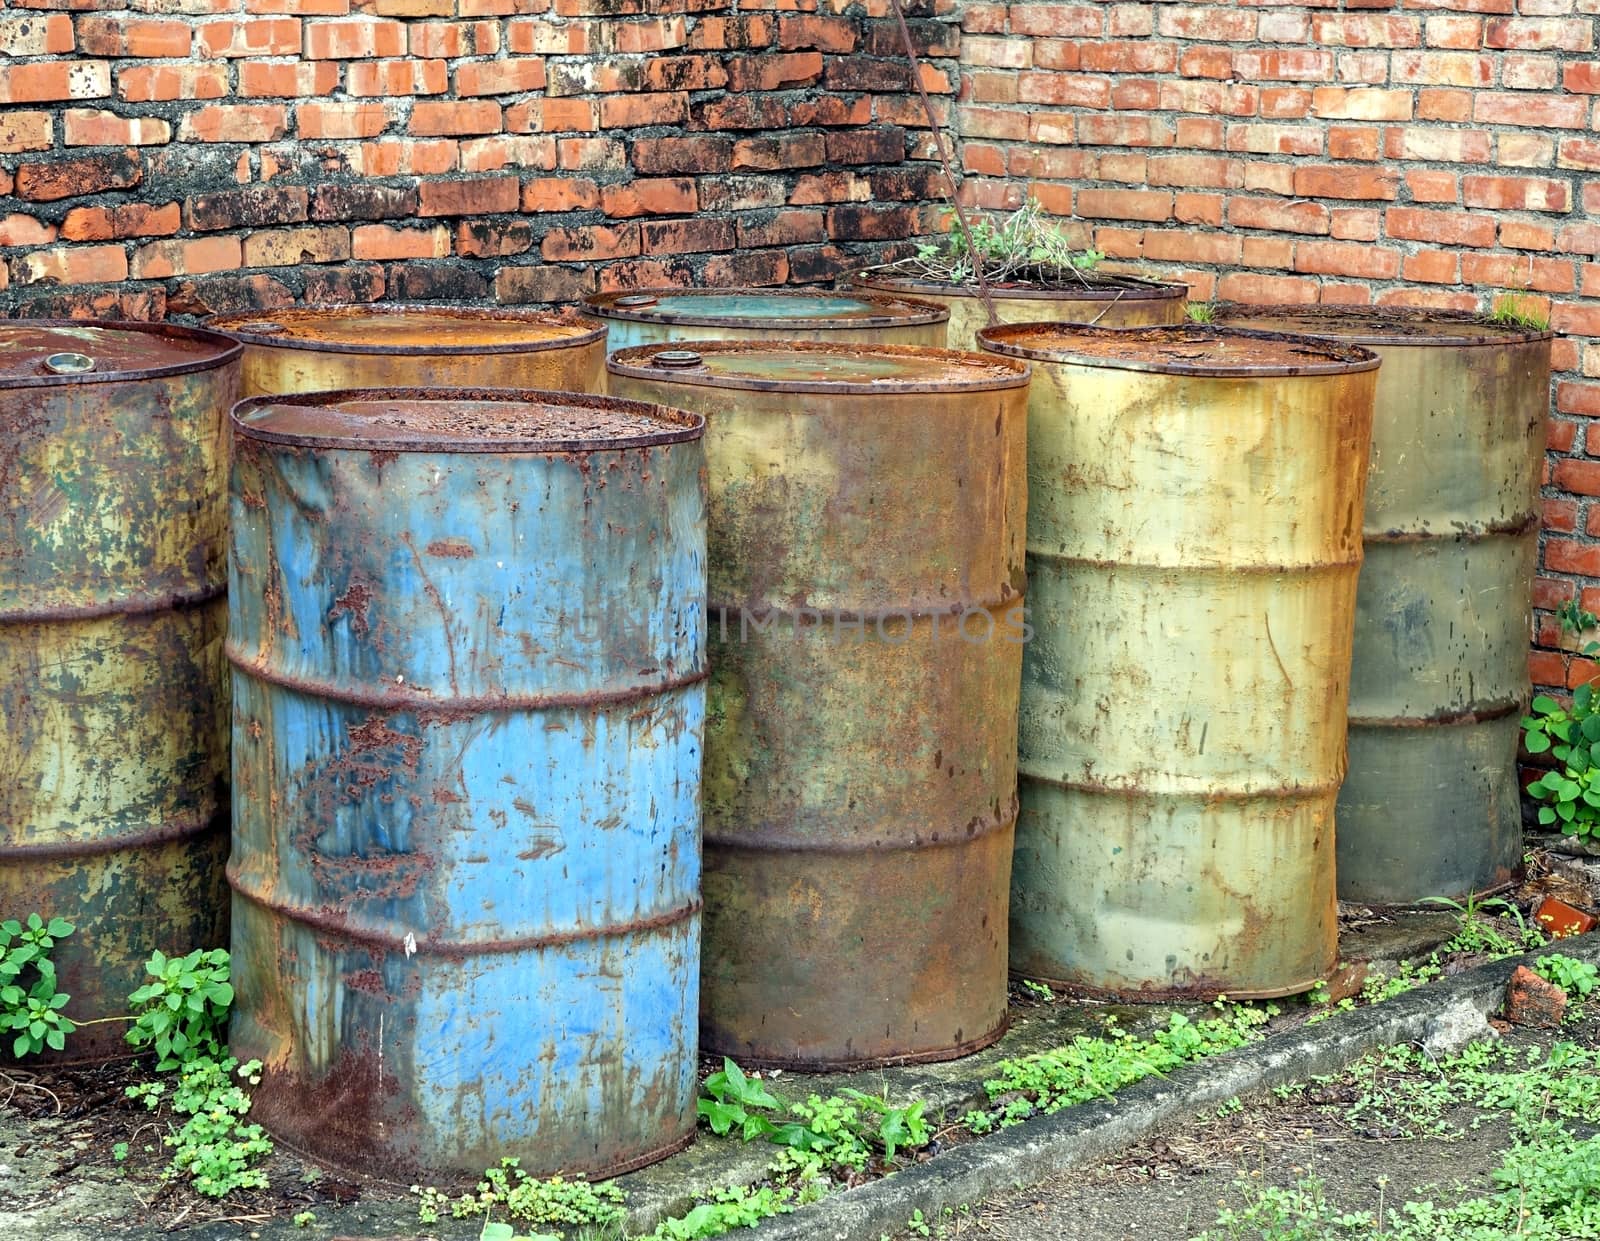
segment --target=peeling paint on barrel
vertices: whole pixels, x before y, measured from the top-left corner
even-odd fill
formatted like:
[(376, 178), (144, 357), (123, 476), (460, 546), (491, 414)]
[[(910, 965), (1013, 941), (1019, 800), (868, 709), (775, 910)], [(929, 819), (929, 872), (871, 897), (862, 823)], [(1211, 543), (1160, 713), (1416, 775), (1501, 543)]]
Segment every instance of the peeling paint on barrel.
[(795, 288), (734, 288), (730, 289), (662, 289), (596, 294), (584, 299), (587, 313), (608, 325), (608, 348), (613, 350), (641, 345), (705, 339), (804, 340), (838, 344), (856, 342), (944, 347), (951, 311), (938, 304), (879, 293)]
[(1531, 692), (1527, 659), (1540, 512), (1539, 487), (1549, 406), (1551, 334), (1463, 313), (1429, 309), (1228, 305), (1220, 308), (1218, 320), (1243, 327), (1310, 334), (1369, 347), (1381, 357), (1364, 524), (1365, 557), (1357, 598), (1350, 705), (1349, 764), (1337, 807), (1338, 892), (1342, 900), (1375, 905), (1411, 904), (1434, 896), (1456, 899), (1505, 887), (1522, 873), (1522, 838), (1517, 758), (1520, 718)]
[(1007, 893), (1015, 811), (1016, 714), (1022, 643), (1026, 365), (943, 350), (863, 344), (696, 342), (688, 353), (649, 346), (614, 352), (609, 363), (616, 392), (691, 408), (708, 416), (712, 667), (706, 765), (706, 927), (701, 1018), (704, 1047), (752, 1063), (812, 1068), (952, 1058), (990, 1043), (1005, 1030)]
[(290, 1146), (333, 1166), (402, 1182), (424, 1174), (474, 1173), (514, 1155), (528, 1172), (610, 1175), (660, 1158), (690, 1141), (695, 1119), (701, 753), (704, 727), (705, 485), (698, 416), (570, 393), (429, 391), (357, 392), (243, 402), (236, 412), (229, 654), (235, 668), (234, 956), (238, 996), (232, 1050), (266, 1064), (253, 1115)]
[[(71, 1017), (82, 1022), (124, 1014), (149, 954), (220, 946), (227, 937), (227, 685), (223, 658), (226, 525), (224, 421), (239, 385), (239, 347), (223, 336), (174, 326), (21, 320), (0, 328), (0, 918), (63, 916), (77, 927), (52, 953)], [(56, 1062), (94, 1061), (128, 1053), (122, 1025), (110, 1023), (79, 1028)]]
[(1120, 331), (1038, 324), (986, 329), (983, 347), (1031, 360), (1036, 371), (1030, 400), (1028, 566), (1035, 635), (1024, 656), (1019, 749), (1020, 795), (1011, 920), (1012, 972), (1092, 994), (1128, 998), (1282, 995), (1306, 989), (1336, 964), (1333, 807), (1344, 764), (1344, 720), (1376, 358), (1359, 347), (1189, 326)]
[(302, 307), (214, 316), (206, 325), (244, 343), (241, 393), (245, 397), (359, 388), (458, 387), (601, 392), (604, 384), (605, 325), (572, 312), (426, 305), (387, 305), (347, 307)]

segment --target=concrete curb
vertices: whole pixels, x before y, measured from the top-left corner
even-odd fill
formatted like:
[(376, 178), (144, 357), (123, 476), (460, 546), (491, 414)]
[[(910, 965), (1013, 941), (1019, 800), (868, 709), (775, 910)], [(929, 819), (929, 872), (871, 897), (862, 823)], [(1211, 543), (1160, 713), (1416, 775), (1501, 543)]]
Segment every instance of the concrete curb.
[(1429, 1019), (1450, 1005), (1467, 1003), (1487, 1014), (1498, 1008), (1505, 984), (1516, 968), (1554, 951), (1600, 965), (1600, 931), (1520, 956), (1483, 965), (1368, 1008), (1336, 1015), (1321, 1023), (1272, 1036), (1262, 1042), (1200, 1063), (1167, 1079), (1151, 1079), (1120, 1091), (1115, 1100), (1078, 1105), (951, 1150), (923, 1163), (761, 1224), (754, 1232), (754, 1241), (873, 1241), (902, 1229), (915, 1210), (933, 1222), (945, 1208), (957, 1208), (1001, 1191), (1030, 1185), (1125, 1148), (1163, 1126), (1186, 1119), (1236, 1096), (1339, 1071), (1374, 1049), (1419, 1040)]

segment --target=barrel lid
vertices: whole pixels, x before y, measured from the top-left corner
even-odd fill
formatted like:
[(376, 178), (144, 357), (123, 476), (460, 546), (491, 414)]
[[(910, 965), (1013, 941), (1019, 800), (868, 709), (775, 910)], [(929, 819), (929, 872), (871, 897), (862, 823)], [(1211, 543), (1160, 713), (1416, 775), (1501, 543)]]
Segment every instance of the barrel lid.
[(1501, 323), (1474, 312), (1418, 307), (1387, 307), (1295, 304), (1259, 305), (1226, 302), (1215, 305), (1215, 321), (1236, 327), (1324, 336), (1362, 345), (1463, 346), (1532, 342), (1552, 338), (1553, 332), (1512, 323)]
[(728, 289), (655, 289), (590, 295), (584, 302), (590, 313), (600, 317), (681, 325), (756, 329), (778, 327), (809, 330), (911, 326), (948, 321), (948, 308), (878, 293), (808, 289), (736, 288)]
[(216, 368), (236, 359), (242, 348), (228, 337), (208, 331), (160, 323), (25, 319), (0, 321), (0, 389), (130, 381), (178, 375)]
[(571, 311), (539, 311), (458, 306), (361, 305), (357, 306), (318, 306), (222, 315), (208, 319), (207, 326), (253, 345), (329, 352), (394, 355), (449, 355), (532, 352), (587, 344), (603, 339), (605, 326)]
[(914, 346), (750, 341), (696, 341), (675, 346), (649, 345), (617, 350), (610, 355), (607, 368), (612, 374), (664, 382), (759, 391), (834, 393), (940, 393), (1025, 387), (1031, 377), (1028, 365), (974, 353)]
[(699, 439), (704, 429), (704, 416), (651, 403), (574, 393), (508, 389), (350, 389), (290, 396), (262, 396), (241, 401), (232, 410), (236, 434), (265, 442), (325, 448), (409, 452), (563, 452), (637, 448)]
[[(1008, 299), (1059, 299), (1067, 295), (1076, 300), (1102, 300), (1110, 302), (1188, 300), (1188, 286), (1180, 283), (1166, 283), (1131, 275), (1099, 271), (1079, 273), (1074, 283), (1057, 288), (1046, 288), (990, 279), (988, 286), (991, 295)], [(887, 267), (866, 269), (852, 278), (854, 283), (863, 287), (913, 295), (920, 294), (942, 296), (981, 296), (976, 283), (954, 284)]]
[(1354, 344), (1312, 337), (1195, 325), (1182, 325), (1127, 329), (1108, 329), (1060, 323), (1010, 324), (985, 329), (976, 334), (980, 348), (990, 352), (1033, 360), (1102, 368), (1192, 376), (1258, 378), (1353, 373), (1377, 368), (1380, 359), (1370, 351)]

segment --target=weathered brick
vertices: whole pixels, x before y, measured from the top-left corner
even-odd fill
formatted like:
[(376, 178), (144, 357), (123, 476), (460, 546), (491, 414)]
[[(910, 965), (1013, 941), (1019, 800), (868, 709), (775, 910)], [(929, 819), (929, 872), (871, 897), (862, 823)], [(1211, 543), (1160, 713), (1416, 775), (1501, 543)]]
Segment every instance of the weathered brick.
[(1495, 237), (1495, 222), (1492, 217), (1455, 211), (1428, 210), (1405, 207), (1390, 207), (1385, 214), (1385, 226), (1389, 236), (1396, 239), (1426, 241), (1438, 244), (1477, 247), (1492, 247)]
[(1276, 199), (1234, 198), (1227, 203), (1227, 219), (1232, 226), (1313, 235), (1325, 235), (1330, 231), (1329, 209), (1320, 203), (1308, 202), (1284, 202)]
[(74, 207), (68, 212), (61, 225), (61, 238), (72, 241), (100, 241), (135, 237), (168, 236), (177, 232), (181, 226), (181, 209), (177, 202), (158, 205), (133, 203), (112, 207)]
[(53, 201), (111, 190), (133, 188), (143, 180), (143, 167), (136, 151), (126, 150), (121, 152), (42, 163), (24, 163), (17, 169), (15, 187), (18, 197), (32, 201)]
[(145, 279), (200, 274), (236, 268), (242, 265), (242, 244), (237, 236), (218, 236), (192, 240), (171, 239), (146, 243), (135, 250), (130, 271), (133, 279)]
[(1570, 182), (1524, 177), (1464, 176), (1461, 181), (1463, 200), (1466, 205), (1496, 209), (1513, 209), (1539, 211), (1567, 212), (1572, 207)]
[(136, 65), (119, 68), (117, 72), (117, 95), (126, 102), (161, 102), (174, 100), (201, 101), (224, 98), (229, 94), (228, 70), (220, 66), (197, 64), (182, 65)]
[(252, 18), (247, 20), (204, 23), (197, 27), (199, 55), (213, 58), (230, 58), (298, 55), (301, 50), (301, 22), (291, 18)]
[[(45, 111), (13, 111), (0, 114), (0, 153), (16, 153), (49, 149), (53, 144), (52, 113)], [(9, 186), (0, 187), (0, 192), (9, 192)]]
[(521, 186), (516, 176), (489, 176), (462, 179), (425, 181), (419, 185), (420, 204), (418, 214), (423, 217), (491, 214), (516, 212), (520, 206)]
[[(65, 54), (75, 50), (73, 19), (66, 14), (30, 14), (9, 18), (0, 18), (0, 56), (22, 58)], [(88, 55), (118, 55), (124, 52), (106, 52), (86, 43), (77, 45), (77, 50)], [(86, 16), (83, 20), (92, 31), (104, 19)]]
[(11, 277), (20, 285), (46, 282), (64, 285), (110, 283), (127, 279), (129, 274), (127, 254), (123, 247), (115, 245), (97, 246), (66, 246), (35, 252), (14, 260), (10, 266)]
[(347, 93), (358, 98), (382, 98), (402, 96), (444, 94), (448, 89), (449, 81), (447, 63), (442, 60), (374, 60), (349, 64), (345, 71)]
[(828, 149), (821, 134), (786, 134), (780, 136), (743, 139), (734, 143), (730, 165), (733, 171), (757, 171), (818, 166), (828, 159)]
[(494, 135), (464, 140), (460, 143), (459, 170), (465, 173), (501, 171), (508, 168), (550, 170), (557, 167), (557, 141), (552, 137), (540, 135)]
[(758, 220), (740, 219), (737, 223), (737, 243), (740, 248), (755, 248), (771, 246), (788, 246), (821, 242), (827, 238), (825, 218), (821, 211), (788, 209), (771, 213)]
[[(146, 20), (83, 14), (77, 20), (77, 51), (87, 55), (114, 58), (181, 58), (189, 56), (195, 28), (189, 22), (178, 20)], [(70, 19), (63, 17), (69, 28), (66, 48), (57, 50), (71, 50)]]
[(489, 102), (436, 102), (431, 100), (414, 103), (409, 123), (409, 132), (419, 135), (463, 135), (494, 133), (501, 131), (502, 119), (500, 105)]
[(695, 182), (688, 178), (648, 178), (605, 187), (600, 191), (602, 208), (607, 216), (629, 218), (648, 215), (691, 214), (699, 208)]
[(418, 226), (395, 226), (384, 224), (363, 224), (351, 229), (351, 254), (354, 259), (389, 260), (442, 258), (451, 254), (451, 235), (446, 225)]
[(730, 169), (733, 143), (727, 139), (706, 135), (637, 139), (631, 145), (633, 167), (640, 173), (682, 173), (695, 174), (724, 171)]
[(109, 62), (82, 60), (78, 61), (53, 61), (7, 65), (0, 64), (0, 104), (26, 104), (55, 101), (99, 98), (111, 95), (111, 75)]
[(567, 227), (552, 229), (541, 241), (541, 255), (551, 262), (595, 260), (634, 256), (640, 253), (640, 236), (638, 223), (627, 223), (616, 227), (602, 226)]
[(63, 114), (64, 144), (68, 146), (132, 146), (164, 144), (171, 140), (171, 126), (167, 121), (152, 117), (124, 117), (108, 111), (89, 109), (66, 109)]
[(1084, 189), (1076, 195), (1076, 211), (1081, 216), (1094, 219), (1125, 219), (1163, 222), (1171, 218), (1173, 203), (1172, 194), (1165, 192), (1126, 190)]
[(725, 251), (733, 248), (736, 243), (734, 224), (729, 220), (703, 216), (692, 219), (665, 221), (644, 220), (639, 224), (641, 253), (650, 254), (694, 253), (712, 251)]
[(245, 237), (243, 243), (243, 265), (247, 267), (271, 267), (313, 263), (343, 262), (351, 257), (350, 230), (335, 224), (288, 229), (270, 229), (254, 231)]
[(297, 136), (307, 140), (372, 138), (383, 132), (392, 119), (388, 105), (381, 103), (330, 102), (326, 103), (302, 103), (295, 110), (295, 120)]
[(257, 143), (275, 141), (284, 136), (287, 128), (287, 109), (281, 105), (210, 105), (185, 115), (180, 125), (179, 136), (181, 141)]
[(688, 95), (680, 93), (647, 93), (606, 96), (599, 101), (599, 123), (602, 128), (635, 128), (651, 126), (683, 124), (688, 118)]
[(401, 21), (373, 18), (354, 18), (346, 20), (318, 21), (307, 22), (304, 27), (305, 57), (309, 59), (356, 59), (404, 56), (407, 52), (406, 28)]
[(541, 90), (546, 82), (545, 65), (543, 59), (525, 58), (465, 62), (455, 70), (456, 94), (466, 97), (501, 95)]
[(190, 199), (187, 204), (189, 227), (196, 231), (213, 231), (303, 221), (307, 218), (309, 191), (302, 187), (275, 187), (261, 186), (204, 195)]
[(286, 63), (247, 60), (241, 62), (238, 69), (239, 95), (243, 97), (300, 98), (319, 98), (333, 94), (339, 83), (339, 67), (335, 64), (326, 62)]
[(1410, 91), (1363, 88), (1319, 87), (1312, 91), (1311, 111), (1314, 116), (1329, 119), (1344, 119), (1378, 121), (1406, 121), (1412, 119), (1414, 103), (1413, 95)]
[(1392, 169), (1353, 169), (1345, 167), (1302, 167), (1295, 168), (1293, 175), (1294, 192), (1297, 196), (1317, 198), (1394, 200), (1398, 196), (1399, 172)]
[(501, 222), (481, 220), (464, 220), (457, 227), (455, 246), (456, 253), (464, 257), (477, 258), (505, 257), (526, 252), (533, 245), (531, 225), (524, 221)]
[(420, 197), (415, 187), (402, 188), (359, 184), (323, 184), (312, 190), (309, 218), (316, 221), (361, 220), (375, 220), (407, 217), (416, 214)]
[(566, 302), (576, 301), (594, 289), (595, 282), (592, 270), (542, 265), (535, 267), (514, 266), (502, 267), (495, 278), (494, 292), (497, 301), (507, 304)]
[(1293, 266), (1295, 272), (1381, 279), (1392, 279), (1400, 273), (1400, 253), (1386, 247), (1338, 241), (1303, 241), (1295, 247)]

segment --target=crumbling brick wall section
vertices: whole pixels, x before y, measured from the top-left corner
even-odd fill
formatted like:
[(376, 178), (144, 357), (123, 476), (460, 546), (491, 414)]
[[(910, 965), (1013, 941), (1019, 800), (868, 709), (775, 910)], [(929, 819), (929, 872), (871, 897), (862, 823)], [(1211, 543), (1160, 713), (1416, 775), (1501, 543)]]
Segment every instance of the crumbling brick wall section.
[[(655, 284), (812, 282), (868, 261), (922, 230), (923, 205), (942, 184), (887, 0), (822, 5), (822, 13), (782, 0), (9, 0), (0, 8), (0, 315), (98, 315), (156, 318), (311, 301), (451, 299), (523, 304), (569, 301), (593, 289)], [(911, 0), (912, 31), (929, 58), (925, 82), (945, 110), (956, 85), (954, 0)]]
[(1196, 298), (1487, 307), (1506, 289), (1548, 312), (1567, 338), (1557, 341), (1532, 672), (1538, 685), (1578, 684), (1598, 671), (1585, 659), (1564, 668), (1553, 609), (1579, 591), (1587, 608), (1600, 613), (1600, 433), (1589, 428), (1600, 412), (1600, 56), (1596, 42), (1597, 0), (1349, 0), (1340, 3), (1002, 3), (968, 0), (962, 6), (960, 130), (969, 201), (993, 207), (1016, 205), (1030, 187), (1049, 211), (1073, 218), (1079, 237), (1116, 258), (1135, 259), (1190, 282)]

